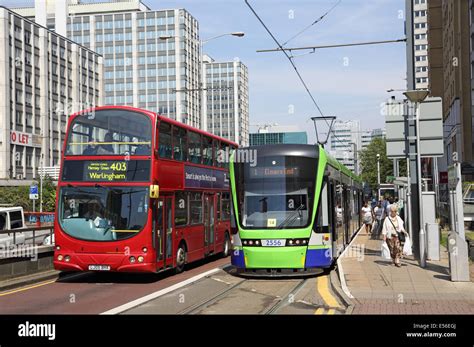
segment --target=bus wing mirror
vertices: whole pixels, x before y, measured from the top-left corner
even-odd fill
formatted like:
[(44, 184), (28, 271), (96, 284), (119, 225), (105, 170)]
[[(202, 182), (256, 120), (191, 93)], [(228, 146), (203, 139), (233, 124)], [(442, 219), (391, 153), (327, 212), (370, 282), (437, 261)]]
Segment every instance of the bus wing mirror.
[(150, 198), (155, 199), (159, 197), (159, 185), (150, 185)]

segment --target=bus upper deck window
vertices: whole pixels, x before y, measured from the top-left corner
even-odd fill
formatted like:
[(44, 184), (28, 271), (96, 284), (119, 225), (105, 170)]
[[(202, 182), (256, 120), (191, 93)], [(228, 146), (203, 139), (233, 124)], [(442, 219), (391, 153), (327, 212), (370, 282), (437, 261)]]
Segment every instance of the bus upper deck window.
[(161, 122), (159, 128), (159, 156), (162, 158), (167, 158), (171, 159), (172, 157), (172, 144), (171, 129), (171, 125), (167, 123), (163, 122)]

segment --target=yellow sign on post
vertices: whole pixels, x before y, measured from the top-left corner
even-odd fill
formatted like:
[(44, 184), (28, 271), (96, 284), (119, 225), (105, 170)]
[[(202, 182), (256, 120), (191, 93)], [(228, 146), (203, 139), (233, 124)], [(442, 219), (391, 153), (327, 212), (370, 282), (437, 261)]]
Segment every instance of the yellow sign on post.
[(159, 197), (159, 185), (150, 185), (150, 198), (154, 198), (154, 199)]

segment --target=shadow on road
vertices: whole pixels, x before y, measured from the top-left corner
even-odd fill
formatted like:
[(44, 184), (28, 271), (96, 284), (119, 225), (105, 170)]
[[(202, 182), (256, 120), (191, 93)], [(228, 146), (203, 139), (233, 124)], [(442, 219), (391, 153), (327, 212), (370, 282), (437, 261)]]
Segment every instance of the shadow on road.
[[(136, 273), (114, 272), (61, 272), (57, 281), (57, 283), (102, 283), (100, 284), (113, 283), (140, 284), (145, 284), (157, 282), (176, 274), (175, 269), (169, 269), (156, 273)], [(209, 257), (186, 265), (183, 274), (187, 272), (222, 259), (222, 257), (218, 255), (214, 255)]]

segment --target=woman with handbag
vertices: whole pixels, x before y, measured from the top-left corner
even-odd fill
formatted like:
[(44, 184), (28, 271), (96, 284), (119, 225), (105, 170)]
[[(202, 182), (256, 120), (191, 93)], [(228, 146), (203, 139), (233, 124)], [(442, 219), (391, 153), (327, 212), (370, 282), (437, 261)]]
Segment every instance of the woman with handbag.
[(383, 239), (387, 244), (390, 250), (391, 257), (393, 262), (397, 267), (401, 267), (400, 260), (403, 250), (401, 243), (405, 241), (405, 237), (407, 233), (404, 228), (404, 222), (397, 214), (398, 209), (397, 205), (393, 204), (390, 207), (390, 215), (385, 218), (382, 231)]

